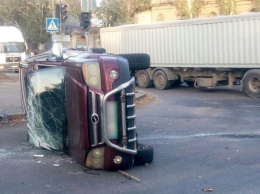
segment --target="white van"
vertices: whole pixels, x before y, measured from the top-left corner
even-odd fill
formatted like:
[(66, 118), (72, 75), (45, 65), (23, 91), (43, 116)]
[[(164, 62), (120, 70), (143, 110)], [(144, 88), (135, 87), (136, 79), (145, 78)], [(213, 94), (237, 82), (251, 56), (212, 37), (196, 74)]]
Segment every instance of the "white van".
[(26, 57), (26, 47), (24, 39), (20, 30), (17, 28), (13, 26), (0, 26), (0, 71), (18, 71), (18, 66), (20, 61), (24, 60)]

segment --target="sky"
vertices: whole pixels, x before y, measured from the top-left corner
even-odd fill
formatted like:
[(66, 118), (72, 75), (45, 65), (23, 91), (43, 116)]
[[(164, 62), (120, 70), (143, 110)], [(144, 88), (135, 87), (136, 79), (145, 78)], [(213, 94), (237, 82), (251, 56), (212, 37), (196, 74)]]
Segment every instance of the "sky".
[(99, 6), (102, 0), (96, 0), (96, 5)]

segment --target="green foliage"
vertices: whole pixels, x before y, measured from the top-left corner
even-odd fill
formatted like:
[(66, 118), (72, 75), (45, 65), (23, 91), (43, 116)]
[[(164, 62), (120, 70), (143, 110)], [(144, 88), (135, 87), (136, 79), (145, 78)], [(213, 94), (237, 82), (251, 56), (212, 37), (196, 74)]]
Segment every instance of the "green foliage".
[(80, 0), (66, 0), (66, 4), (68, 5), (68, 15), (75, 16), (73, 17), (80, 18), (81, 8), (80, 4)]
[(259, 12), (260, 12), (260, 0), (255, 0), (252, 2), (254, 9), (254, 11)]
[(103, 0), (100, 6), (94, 13), (98, 18), (103, 20), (104, 22), (104, 26), (113, 26), (125, 24), (134, 23), (135, 21), (135, 14), (143, 11), (150, 10), (150, 0)]
[(175, 0), (175, 4), (174, 5), (178, 13), (178, 17), (181, 19), (189, 19), (190, 17), (190, 12), (189, 7), (187, 1), (181, 0)]
[(236, 9), (237, 5), (236, 7), (236, 1), (234, 0), (219, 0), (220, 13), (223, 15), (228, 15), (235, 14), (237, 13)]
[(0, 17), (1, 25), (13, 25), (21, 29), (24, 37), (29, 46), (32, 45), (36, 45), (40, 43), (44, 43), (48, 39), (49, 35), (46, 31), (46, 18), (51, 17), (51, 12), (49, 2), (49, 0), (10, 0), (6, 1), (4, 0), (0, 0)]
[(205, 5), (204, 0), (175, 0), (175, 4), (174, 5), (178, 13), (178, 15), (180, 19), (186, 19), (199, 17), (200, 12), (204, 5)]
[(204, 1), (205, 0), (193, 0), (191, 10), (193, 18), (199, 17), (199, 16), (201, 12), (201, 10), (205, 4)]

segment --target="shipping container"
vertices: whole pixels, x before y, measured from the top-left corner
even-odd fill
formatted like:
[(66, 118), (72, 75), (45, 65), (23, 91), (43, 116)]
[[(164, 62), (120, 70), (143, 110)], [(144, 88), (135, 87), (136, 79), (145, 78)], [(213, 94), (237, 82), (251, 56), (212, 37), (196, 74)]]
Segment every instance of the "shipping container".
[(100, 29), (101, 45), (105, 48), (108, 53), (124, 54), (131, 53), (146, 53), (150, 55), (151, 59), (151, 68), (134, 72), (139, 86), (142, 87), (149, 87), (153, 85), (158, 89), (168, 89), (169, 87), (178, 85), (185, 81), (190, 86), (198, 87), (213, 88), (220, 85), (227, 85), (231, 87), (240, 83), (242, 89), (251, 97), (260, 97), (260, 57), (259, 53), (260, 49), (260, 13), (248, 13), (248, 14), (229, 16), (220, 16), (212, 18), (202, 18), (146, 24), (136, 24), (105, 28)]

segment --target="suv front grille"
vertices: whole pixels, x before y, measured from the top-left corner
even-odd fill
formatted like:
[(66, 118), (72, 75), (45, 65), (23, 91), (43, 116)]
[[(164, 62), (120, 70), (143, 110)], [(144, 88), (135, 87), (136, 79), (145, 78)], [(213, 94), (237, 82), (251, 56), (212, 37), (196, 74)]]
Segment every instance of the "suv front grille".
[[(105, 143), (111, 147), (120, 151), (131, 154), (137, 154), (137, 139), (136, 135), (135, 116), (135, 80), (133, 77), (132, 79), (109, 92), (104, 96), (102, 104), (102, 110), (103, 116), (102, 114), (103, 128), (103, 135)], [(117, 103), (118, 111), (118, 139), (117, 143), (111, 142), (107, 131), (107, 123), (109, 119), (109, 115), (107, 114), (108, 108), (107, 106), (110, 98), (114, 98)]]
[(101, 113), (101, 95), (90, 91), (88, 93), (88, 109), (89, 115), (88, 113), (89, 128), (89, 132), (90, 144), (93, 146), (103, 143), (102, 132)]
[[(118, 150), (132, 154), (136, 152), (136, 146), (137, 140), (136, 136), (135, 113), (135, 82), (133, 77), (130, 81), (113, 90), (104, 96), (101, 94), (95, 93), (92, 91), (88, 92), (89, 129), (90, 142), (93, 147), (99, 144), (106, 143), (110, 146)], [(107, 112), (107, 107), (108, 99), (112, 99), (116, 102), (117, 106), (117, 124), (114, 126), (118, 126), (118, 135), (117, 144), (112, 143), (108, 137), (107, 126), (106, 124), (110, 116)], [(99, 121), (95, 123), (95, 116)]]

